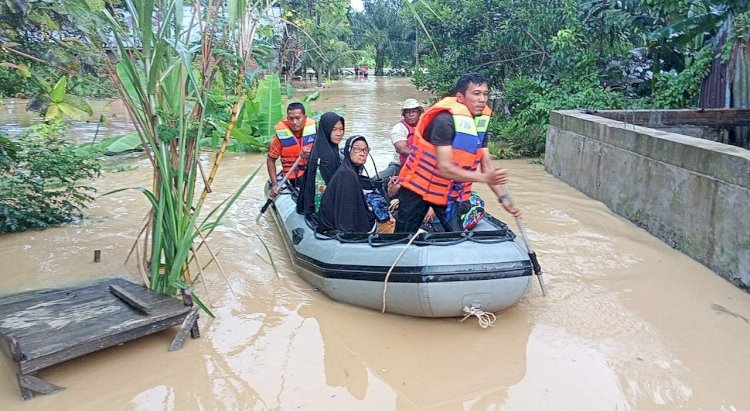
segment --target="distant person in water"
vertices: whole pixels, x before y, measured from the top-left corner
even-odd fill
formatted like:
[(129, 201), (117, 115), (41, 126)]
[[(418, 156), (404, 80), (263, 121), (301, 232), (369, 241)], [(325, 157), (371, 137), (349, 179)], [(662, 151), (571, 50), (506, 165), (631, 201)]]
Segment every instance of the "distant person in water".
[(360, 71), (358, 66), (355, 66), (354, 68), (354, 72), (355, 78), (359, 77), (359, 71)]
[(366, 80), (368, 78), (369, 68), (366, 64), (363, 68), (363, 76)]
[(394, 159), (385, 170), (381, 171), (377, 177), (380, 180), (389, 179), (398, 174), (401, 168), (408, 157), (413, 140), (415, 128), (422, 114), (424, 113), (424, 109), (416, 99), (410, 98), (404, 101), (401, 110), (402, 119), (392, 128), (390, 135), (391, 141), (396, 152)]

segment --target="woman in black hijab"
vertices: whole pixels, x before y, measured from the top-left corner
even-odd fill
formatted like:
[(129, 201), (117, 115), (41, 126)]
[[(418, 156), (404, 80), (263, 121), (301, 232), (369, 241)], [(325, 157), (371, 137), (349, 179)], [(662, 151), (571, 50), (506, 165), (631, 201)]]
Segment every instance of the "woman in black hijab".
[(368, 232), (374, 227), (375, 217), (368, 207), (360, 183), (359, 175), (362, 171), (370, 150), (365, 137), (357, 135), (348, 139), (344, 148), (344, 157), (343, 162), (331, 179), (322, 198), (320, 205), (319, 217), (320, 223), (317, 231), (337, 230), (347, 232)]
[(328, 112), (322, 115), (317, 125), (317, 135), (310, 154), (298, 197), (296, 210), (298, 214), (310, 215), (315, 212), (316, 175), (319, 170), (326, 184), (329, 182), (341, 163), (338, 146), (344, 135), (345, 125), (344, 118), (333, 112)]

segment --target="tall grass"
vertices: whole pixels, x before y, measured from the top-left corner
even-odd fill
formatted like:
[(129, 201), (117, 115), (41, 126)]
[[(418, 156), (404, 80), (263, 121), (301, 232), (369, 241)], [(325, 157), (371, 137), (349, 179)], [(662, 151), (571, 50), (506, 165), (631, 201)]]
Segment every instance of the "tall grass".
[[(152, 208), (135, 249), (143, 252), (138, 265), (151, 289), (170, 294), (192, 283), (191, 270), (197, 263), (197, 250), (205, 244), (205, 239), (218, 224), (241, 192), (255, 175), (249, 176), (236, 193), (201, 218), (204, 205), (213, 183), (235, 121), (244, 101), (245, 91), (245, 72), (252, 54), (252, 39), (261, 17), (273, 1), (230, 0), (227, 5), (217, 0), (195, 3), (191, 20), (183, 17), (183, 2), (178, 0), (125, 0), (124, 4), (133, 21), (130, 28), (124, 25), (121, 17), (107, 9), (92, 18), (86, 30), (92, 43), (105, 44), (113, 40), (113, 57), (107, 64), (110, 75), (132, 119), (153, 167), (153, 183), (151, 188), (139, 188), (151, 203)], [(239, 97), (232, 108), (232, 114), (223, 143), (214, 159), (210, 174), (205, 175), (199, 159), (199, 143), (204, 132), (206, 95), (215, 73), (216, 59), (212, 50), (219, 30), (237, 41), (237, 56), (240, 63), (236, 93)], [(228, 26), (218, 26), (219, 14), (228, 9), (230, 17)], [(200, 33), (200, 41), (191, 43), (191, 33)], [(182, 25), (187, 19), (192, 22), (190, 28)], [(203, 305), (194, 293), (197, 304)], [(204, 188), (198, 193), (200, 182)]]

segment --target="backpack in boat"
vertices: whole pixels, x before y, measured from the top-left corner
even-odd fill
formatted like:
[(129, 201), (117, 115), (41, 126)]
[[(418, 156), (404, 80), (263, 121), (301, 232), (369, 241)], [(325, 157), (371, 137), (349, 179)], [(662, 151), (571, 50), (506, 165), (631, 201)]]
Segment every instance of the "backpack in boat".
[(372, 192), (365, 195), (366, 202), (372, 210), (377, 222), (381, 223), (390, 220), (389, 205), (385, 198), (381, 195), (377, 193)]

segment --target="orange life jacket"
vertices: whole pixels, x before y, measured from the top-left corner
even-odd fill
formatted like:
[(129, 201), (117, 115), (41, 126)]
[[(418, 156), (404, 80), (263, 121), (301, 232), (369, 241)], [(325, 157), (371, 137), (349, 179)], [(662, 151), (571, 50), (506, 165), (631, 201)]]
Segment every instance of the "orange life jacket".
[[(282, 172), (285, 176), (301, 153), (303, 147), (311, 147), (316, 137), (316, 122), (312, 119), (308, 117), (302, 132), (302, 139), (301, 143), (294, 135), (289, 126), (289, 121), (285, 119), (278, 122), (275, 127), (276, 135), (280, 140), (282, 147), (280, 157), (282, 165)], [(299, 165), (289, 177), (292, 180), (300, 177), (304, 174), (306, 163), (306, 159), (301, 159)]]
[[(413, 143), (413, 138), (415, 131), (416, 127), (411, 125), (404, 119), (403, 118), (400, 122), (406, 127), (408, 131), (407, 140), (407, 147), (411, 147)], [(402, 165), (403, 165), (408, 157), (408, 154), (399, 154), (399, 160), (401, 164)]]
[(447, 97), (430, 107), (422, 116), (416, 127), (413, 144), (410, 148), (411, 152), (399, 174), (402, 186), (422, 196), (425, 201), (437, 205), (446, 205), (450, 206), (455, 203), (465, 201), (470, 197), (472, 182), (460, 182), (448, 179), (441, 175), (438, 166), (436, 147), (424, 138), (423, 134), (436, 115), (446, 111), (450, 112), (454, 119), (455, 134), (452, 144), (452, 160), (454, 165), (472, 171), (476, 171), (482, 156), (482, 144), (492, 111), (486, 106), (481, 116), (474, 117), (464, 105), (456, 101), (455, 97)]

